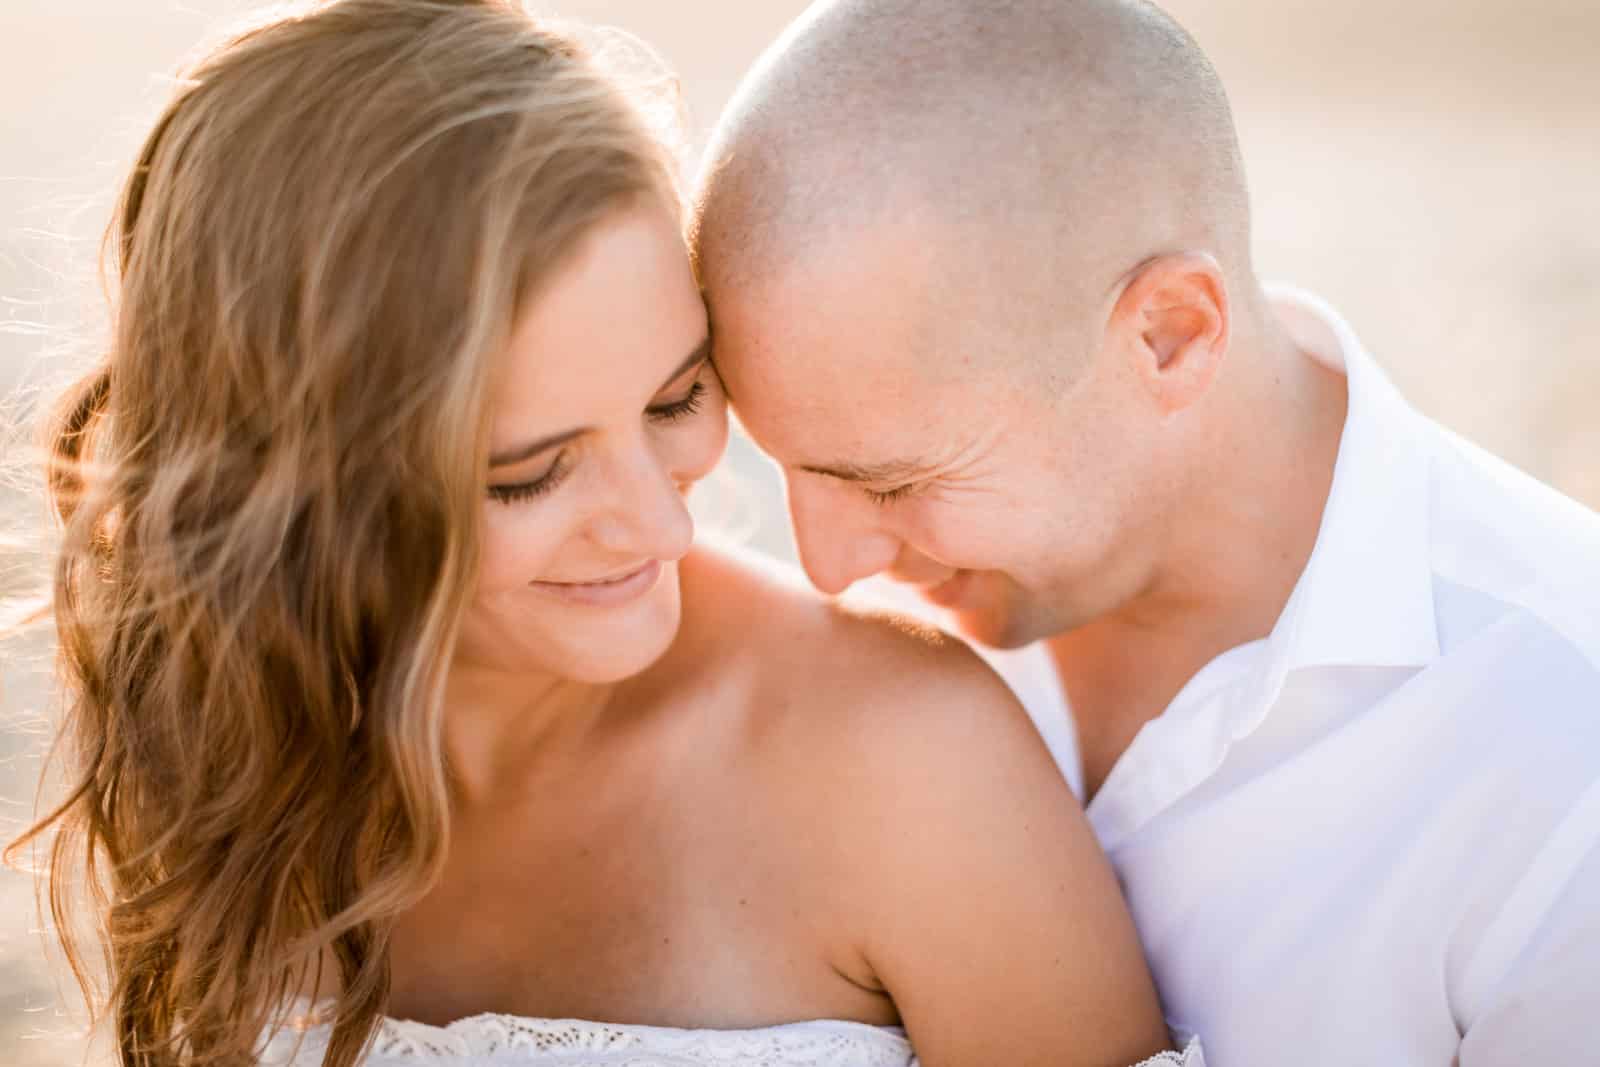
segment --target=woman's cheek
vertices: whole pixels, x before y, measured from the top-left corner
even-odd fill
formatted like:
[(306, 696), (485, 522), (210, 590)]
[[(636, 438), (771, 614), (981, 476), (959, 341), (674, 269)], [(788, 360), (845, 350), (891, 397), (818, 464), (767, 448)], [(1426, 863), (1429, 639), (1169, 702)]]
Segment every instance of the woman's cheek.
[(719, 388), (691, 427), (682, 428), (683, 443), (679, 446), (673, 473), (675, 479), (681, 484), (688, 485), (706, 476), (723, 457), (729, 440), (730, 426), (726, 401)]
[(536, 501), (507, 504), (490, 501), (484, 525), (484, 539), (480, 567), (480, 588), (487, 594), (521, 587), (549, 576), (551, 564), (564, 534), (558, 532), (566, 525), (555, 509), (541, 506), (555, 501)]

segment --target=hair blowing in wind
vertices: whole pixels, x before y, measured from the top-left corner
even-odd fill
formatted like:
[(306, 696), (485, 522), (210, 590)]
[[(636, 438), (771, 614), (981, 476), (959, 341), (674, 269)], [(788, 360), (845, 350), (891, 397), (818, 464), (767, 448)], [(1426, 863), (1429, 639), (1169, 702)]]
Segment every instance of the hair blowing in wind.
[[(63, 530), (52, 595), (65, 700), (59, 755), (70, 775), (68, 795), (11, 849), (45, 845), (54, 925), (96, 1015), (108, 1018), (125, 1067), (252, 1063), (261, 1038), (299, 996), (331, 1002), (338, 1023), (326, 1064), (350, 1067), (374, 1032), (386, 1005), (388, 929), (431, 886), (447, 849), (450, 777), (440, 738), (441, 696), (475, 563), (486, 470), (485, 396), (516, 312), (598, 218), (635, 195), (673, 194), (673, 163), (632, 102), (575, 42), (496, 0), (338, 0), (279, 16), (229, 40), (186, 72), (128, 176), (107, 242), (114, 319), (110, 351), (63, 399), (49, 435), (49, 491)], [(72, 933), (77, 907), (94, 919), (107, 979), (99, 983)]]

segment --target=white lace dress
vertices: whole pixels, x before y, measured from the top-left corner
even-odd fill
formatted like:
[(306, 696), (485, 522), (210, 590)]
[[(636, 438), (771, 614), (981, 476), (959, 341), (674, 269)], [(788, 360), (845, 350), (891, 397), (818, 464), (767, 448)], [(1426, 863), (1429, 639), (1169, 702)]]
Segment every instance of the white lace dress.
[[(903, 1030), (851, 1022), (818, 1021), (739, 1031), (692, 1030), (560, 1020), (543, 1020), (501, 1015), (479, 1015), (441, 1027), (385, 1019), (364, 1067), (673, 1067), (917, 1067), (917, 1058)], [(285, 1027), (272, 1038), (260, 1061), (263, 1067), (320, 1067), (330, 1031), (324, 1026), (300, 1030)], [(1191, 1041), (1183, 1053), (1169, 1052), (1143, 1062), (1136, 1067), (1205, 1067), (1198, 1041)]]

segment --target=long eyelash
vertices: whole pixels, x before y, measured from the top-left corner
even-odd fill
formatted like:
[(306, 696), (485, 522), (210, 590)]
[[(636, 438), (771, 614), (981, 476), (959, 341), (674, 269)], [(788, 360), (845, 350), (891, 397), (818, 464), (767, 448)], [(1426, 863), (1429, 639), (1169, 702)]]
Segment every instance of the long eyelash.
[(672, 423), (689, 417), (697, 413), (703, 405), (707, 390), (703, 382), (696, 380), (692, 385), (688, 393), (683, 399), (676, 402), (647, 410), (648, 417), (653, 421), (661, 423)]
[(886, 506), (904, 498), (912, 493), (917, 487), (913, 484), (907, 484), (893, 489), (881, 491), (864, 490), (869, 499), (874, 503), (882, 506)]
[(517, 485), (490, 486), (488, 491), (491, 498), (498, 503), (509, 505), (531, 499), (546, 494), (557, 488), (567, 475), (569, 468), (567, 460), (567, 452), (563, 450), (546, 473), (533, 481)]

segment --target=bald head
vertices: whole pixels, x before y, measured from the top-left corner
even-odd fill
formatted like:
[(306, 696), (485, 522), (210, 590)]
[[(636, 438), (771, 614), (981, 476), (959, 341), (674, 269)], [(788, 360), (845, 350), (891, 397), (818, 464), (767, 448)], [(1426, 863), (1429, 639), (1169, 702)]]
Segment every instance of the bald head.
[(724, 117), (706, 158), (697, 211), (696, 251), (713, 303), (725, 287), (778, 283), (793, 270), (826, 269), (851, 257), (861, 241), (900, 243), (933, 250), (923, 295), (930, 301), (1042, 327), (1064, 306), (1095, 300), (1139, 262), (1164, 252), (1197, 251), (1212, 254), (1230, 271), (1248, 269), (1248, 202), (1229, 108), (1214, 70), (1191, 38), (1157, 7), (1133, 0), (827, 0), (810, 9), (754, 68)]
[[(1343, 413), (1342, 378), (1331, 386), (1282, 332), (1250, 267), (1248, 203), (1230, 111), (1215, 72), (1192, 40), (1155, 6), (1129, 0), (822, 0), (753, 69), (717, 131), (701, 180), (694, 248), (710, 311), (718, 370), (749, 437), (782, 467), (798, 554), (817, 587), (832, 594), (877, 573), (915, 585), (969, 638), (1009, 648), (1109, 617), (1138, 602), (1190, 603), (1184, 538), (1205, 546), (1214, 529), (1196, 517), (1233, 507), (1251, 486), (1262, 427), (1311, 425), (1307, 410)], [(1176, 574), (1185, 591), (1162, 601)]]

